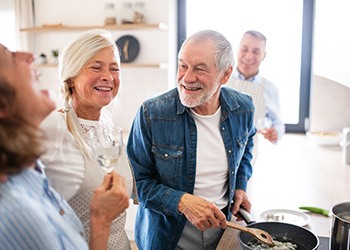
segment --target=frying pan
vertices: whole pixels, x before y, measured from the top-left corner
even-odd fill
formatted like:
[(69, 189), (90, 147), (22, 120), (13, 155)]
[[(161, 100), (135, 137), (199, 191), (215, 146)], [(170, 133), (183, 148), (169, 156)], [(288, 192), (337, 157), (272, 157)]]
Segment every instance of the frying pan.
[[(276, 240), (282, 242), (290, 242), (297, 245), (297, 249), (304, 250), (316, 250), (319, 245), (319, 240), (317, 236), (307, 229), (302, 227), (291, 224), (279, 222), (255, 222), (251, 215), (244, 209), (240, 209), (240, 212), (242, 215), (249, 228), (256, 228), (261, 229), (269, 233)], [(239, 232), (239, 236), (241, 247), (245, 250), (249, 250), (254, 249), (247, 244), (249, 243), (256, 242), (256, 239), (251, 235), (247, 233), (243, 232)]]

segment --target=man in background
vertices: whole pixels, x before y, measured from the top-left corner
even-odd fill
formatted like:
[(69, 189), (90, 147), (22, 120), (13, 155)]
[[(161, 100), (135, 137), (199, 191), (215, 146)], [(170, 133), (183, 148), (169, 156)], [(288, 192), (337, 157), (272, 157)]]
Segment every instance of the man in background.
[(279, 92), (278, 88), (271, 82), (260, 75), (259, 68), (261, 62), (265, 59), (266, 53), (266, 37), (260, 32), (254, 30), (250, 30), (245, 32), (241, 40), (238, 50), (238, 59), (237, 66), (233, 74), (231, 81), (228, 85), (229, 86), (246, 93), (250, 94), (253, 98), (256, 109), (255, 120), (255, 124), (258, 130), (264, 137), (266, 139), (273, 143), (277, 143), (282, 137), (285, 132), (285, 126), (281, 119), (280, 109)]

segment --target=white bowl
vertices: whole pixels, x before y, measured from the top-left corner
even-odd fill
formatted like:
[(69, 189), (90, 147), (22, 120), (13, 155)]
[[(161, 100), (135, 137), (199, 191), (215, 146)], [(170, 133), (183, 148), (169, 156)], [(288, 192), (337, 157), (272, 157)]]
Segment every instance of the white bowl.
[(317, 132), (312, 132), (308, 131), (306, 134), (309, 139), (315, 143), (321, 146), (339, 146), (343, 136), (341, 132), (329, 132), (325, 131)]

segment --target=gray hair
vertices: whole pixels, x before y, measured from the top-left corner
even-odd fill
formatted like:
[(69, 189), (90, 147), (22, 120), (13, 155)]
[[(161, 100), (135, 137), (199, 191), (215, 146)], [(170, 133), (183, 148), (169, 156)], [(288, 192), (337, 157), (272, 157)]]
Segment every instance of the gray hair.
[(65, 49), (60, 58), (59, 69), (61, 80), (63, 84), (61, 91), (64, 100), (66, 123), (69, 130), (76, 140), (80, 149), (85, 156), (90, 157), (89, 152), (89, 148), (79, 131), (79, 126), (77, 123), (77, 117), (73, 107), (70, 106), (72, 96), (71, 83), (72, 79), (77, 76), (90, 59), (93, 57), (106, 47), (112, 47), (117, 61), (120, 66), (120, 56), (118, 48), (114, 41), (112, 39), (109, 31), (101, 29), (93, 29), (83, 33)]
[(219, 71), (223, 71), (234, 65), (234, 57), (232, 47), (229, 41), (220, 33), (216, 31), (212, 30), (205, 30), (197, 32), (185, 40), (180, 49), (178, 55), (179, 59), (185, 45), (189, 42), (200, 43), (206, 40), (210, 40), (213, 42), (215, 49), (215, 63), (216, 67)]
[(265, 34), (264, 36), (261, 32), (254, 30), (249, 30), (245, 32), (243, 36), (247, 35), (248, 34), (259, 39), (260, 40), (265, 42), (266, 44), (266, 39)]

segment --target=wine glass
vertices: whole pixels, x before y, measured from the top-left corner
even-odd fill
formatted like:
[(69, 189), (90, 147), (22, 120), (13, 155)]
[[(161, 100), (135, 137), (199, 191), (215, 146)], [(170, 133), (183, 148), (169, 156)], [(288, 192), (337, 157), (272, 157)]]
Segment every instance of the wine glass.
[(264, 118), (259, 118), (257, 122), (257, 125), (256, 126), (258, 131), (260, 131), (268, 129), (272, 127), (272, 121), (271, 119), (267, 117), (262, 117)]
[(113, 129), (105, 129), (102, 134), (102, 138), (99, 138), (99, 143), (96, 139), (96, 133), (89, 133), (93, 155), (93, 157), (102, 168), (105, 172), (109, 173), (116, 167), (122, 152), (123, 143), (122, 134), (122, 129), (118, 127)]

